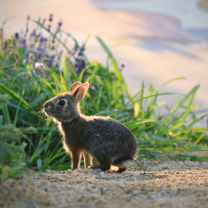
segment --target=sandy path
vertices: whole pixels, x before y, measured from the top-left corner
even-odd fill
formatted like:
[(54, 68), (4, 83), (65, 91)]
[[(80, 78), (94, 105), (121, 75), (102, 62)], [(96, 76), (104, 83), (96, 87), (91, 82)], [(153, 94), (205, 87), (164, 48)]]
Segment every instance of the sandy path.
[(198, 207), (203, 208), (208, 207), (208, 162), (178, 161), (163, 158), (165, 159), (138, 162), (127, 171), (121, 174), (102, 172), (96, 169), (95, 171), (82, 169), (73, 171), (71, 170), (58, 172), (49, 170), (44, 173), (36, 173), (28, 172), (24, 178), (18, 180), (10, 179), (1, 184), (0, 195), (0, 207), (11, 208), (15, 207), (18, 208), (30, 207), (34, 208), (39, 207), (117, 207), (176, 207)]

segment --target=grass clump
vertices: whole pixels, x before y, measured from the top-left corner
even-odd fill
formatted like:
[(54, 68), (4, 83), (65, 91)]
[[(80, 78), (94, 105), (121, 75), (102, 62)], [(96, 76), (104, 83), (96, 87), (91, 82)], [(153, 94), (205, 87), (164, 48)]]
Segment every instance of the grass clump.
[(23, 128), (16, 128), (15, 125), (12, 125), (10, 120), (9, 111), (7, 107), (7, 103), (9, 102), (10, 98), (8, 95), (4, 94), (0, 94), (0, 107), (1, 108), (5, 116), (4, 123), (3, 125), (3, 117), (4, 116), (0, 115), (0, 180), (3, 180), (10, 177), (19, 177), (23, 176), (24, 172), (23, 169), (26, 165), (25, 160), (25, 153), (24, 149), (26, 145), (26, 143), (24, 142), (20, 142), (20, 138), (24, 136), (25, 133), (35, 133), (35, 129), (31, 127)]
[[(61, 138), (56, 125), (52, 123), (50, 119), (45, 121), (43, 117), (38, 113), (42, 108), (42, 104), (47, 100), (60, 93), (68, 90), (74, 81), (89, 82), (90, 88), (85, 99), (81, 102), (82, 112), (87, 115), (103, 115), (110, 116), (118, 120), (127, 126), (133, 133), (137, 139), (138, 147), (141, 156), (157, 156), (166, 155), (181, 158), (185, 157), (179, 153), (185, 151), (208, 151), (207, 145), (208, 139), (207, 132), (207, 128), (197, 126), (198, 123), (208, 115), (204, 115), (200, 117), (195, 114), (194, 109), (198, 106), (193, 106), (193, 101), (199, 86), (194, 86), (187, 95), (178, 95), (179, 98), (175, 106), (171, 108), (164, 103), (158, 103), (158, 97), (172, 94), (170, 93), (160, 93), (161, 88), (167, 84), (181, 78), (172, 79), (157, 89), (151, 84), (141, 84), (141, 89), (136, 95), (132, 96), (128, 88), (117, 63), (113, 55), (107, 46), (100, 37), (95, 37), (108, 55), (108, 63), (106, 67), (97, 62), (90, 62), (87, 58), (85, 51), (87, 41), (80, 46), (78, 42), (72, 35), (61, 30), (62, 22), (59, 22), (55, 30), (53, 30), (52, 23), (53, 16), (50, 16), (49, 20), (41, 20), (37, 21), (33, 20), (28, 17), (25, 32), (21, 33), (16, 33), (8, 40), (4, 39), (3, 28), (1, 35), (0, 66), (0, 91), (5, 94), (0, 98), (1, 130), (4, 132), (4, 140), (2, 136), (0, 145), (5, 144), (22, 150), (13, 152), (20, 156), (24, 153), (24, 166), (37, 170), (54, 169), (65, 169), (70, 168), (70, 161), (68, 156), (63, 149), (61, 142)], [(196, 160), (207, 160), (208, 157), (184, 156)], [(11, 138), (14, 131), (17, 131), (16, 144)], [(36, 28), (32, 30), (29, 29), (29, 23), (36, 23)], [(3, 162), (1, 167), (6, 167)], [(8, 129), (12, 128), (6, 131), (1, 129)]]

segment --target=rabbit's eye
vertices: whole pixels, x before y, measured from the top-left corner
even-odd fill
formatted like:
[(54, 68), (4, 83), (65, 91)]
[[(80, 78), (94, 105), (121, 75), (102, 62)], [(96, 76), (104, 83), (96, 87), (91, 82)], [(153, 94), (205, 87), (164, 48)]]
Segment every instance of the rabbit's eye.
[(60, 100), (59, 103), (59, 105), (64, 106), (65, 105), (65, 101), (64, 100)]

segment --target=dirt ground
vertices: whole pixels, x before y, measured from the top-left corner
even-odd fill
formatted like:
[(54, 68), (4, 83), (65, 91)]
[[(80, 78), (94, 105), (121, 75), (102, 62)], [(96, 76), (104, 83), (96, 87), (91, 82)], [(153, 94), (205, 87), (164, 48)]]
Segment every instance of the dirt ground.
[(8, 179), (0, 184), (0, 207), (5, 208), (21, 208), (56, 207), (60, 208), (69, 207), (84, 207), (89, 208), (111, 207), (116, 208), (129, 207), (146, 207), (150, 208), (155, 207), (172, 207), (181, 208), (192, 207), (203, 208), (208, 207), (208, 162), (196, 162), (188, 160), (182, 161), (164, 158), (159, 159), (138, 161), (130, 168), (126, 171), (120, 174), (116, 173), (103, 172), (100, 170), (87, 170), (83, 169), (62, 171), (53, 171), (49, 170), (45, 172), (35, 173), (29, 170), (24, 177), (20, 179)]

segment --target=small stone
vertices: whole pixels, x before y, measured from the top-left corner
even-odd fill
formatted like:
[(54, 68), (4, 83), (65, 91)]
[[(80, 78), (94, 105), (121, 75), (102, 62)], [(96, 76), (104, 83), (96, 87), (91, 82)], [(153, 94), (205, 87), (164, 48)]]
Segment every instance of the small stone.
[(138, 193), (135, 189), (132, 193), (133, 196), (138, 196)]
[(58, 178), (57, 177), (56, 173), (55, 175), (54, 173), (51, 178), (54, 179)]
[(37, 206), (37, 204), (33, 202), (30, 202), (26, 205), (30, 208), (36, 208)]

